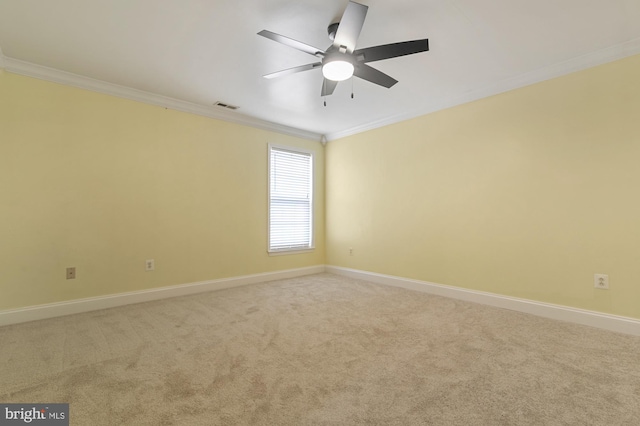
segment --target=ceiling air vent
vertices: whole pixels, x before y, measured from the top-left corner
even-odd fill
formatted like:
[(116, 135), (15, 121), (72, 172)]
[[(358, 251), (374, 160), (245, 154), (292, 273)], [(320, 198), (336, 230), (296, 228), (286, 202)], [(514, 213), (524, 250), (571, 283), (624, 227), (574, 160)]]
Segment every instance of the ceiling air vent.
[(236, 106), (221, 102), (217, 101), (214, 105), (220, 107), (232, 110), (236, 110), (240, 107)]

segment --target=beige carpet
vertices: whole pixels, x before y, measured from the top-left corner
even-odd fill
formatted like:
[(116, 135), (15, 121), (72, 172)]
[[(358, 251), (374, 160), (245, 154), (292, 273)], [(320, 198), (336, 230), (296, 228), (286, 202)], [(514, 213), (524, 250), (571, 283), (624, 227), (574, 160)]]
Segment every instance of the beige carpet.
[(528, 315), (325, 274), (273, 282), (0, 328), (0, 402), (70, 402), (71, 425), (243, 425), (248, 424), (281, 425), (636, 425), (640, 423), (640, 338), (530, 316)]

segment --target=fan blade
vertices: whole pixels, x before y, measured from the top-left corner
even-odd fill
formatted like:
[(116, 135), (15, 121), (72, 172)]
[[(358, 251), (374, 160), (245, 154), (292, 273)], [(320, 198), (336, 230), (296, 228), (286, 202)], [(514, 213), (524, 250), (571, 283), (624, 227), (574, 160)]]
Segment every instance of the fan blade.
[(317, 63), (309, 64), (295, 67), (276, 72), (264, 75), (263, 77), (269, 79), (300, 72), (310, 70), (321, 67), (322, 64), (319, 62)]
[(357, 50), (353, 53), (357, 60), (365, 63), (403, 56), (428, 51), (429, 49), (428, 39), (423, 39), (419, 40), (416, 40), (389, 44), (360, 49)]
[(298, 41), (267, 30), (263, 30), (256, 34), (296, 49), (314, 56), (324, 56), (324, 51), (322, 50)]
[(324, 78), (323, 81), (321, 96), (326, 96), (331, 95), (334, 91), (338, 83), (337, 81), (327, 80), (329, 79)]
[(360, 63), (355, 65), (354, 75), (358, 77), (373, 83), (380, 85), (384, 87), (389, 88), (396, 84), (397, 80), (394, 79), (386, 74), (363, 63)]
[(339, 24), (335, 37), (333, 45), (338, 48), (343, 45), (346, 49), (347, 53), (352, 53), (355, 49), (358, 38), (364, 23), (368, 8), (368, 7), (350, 0)]

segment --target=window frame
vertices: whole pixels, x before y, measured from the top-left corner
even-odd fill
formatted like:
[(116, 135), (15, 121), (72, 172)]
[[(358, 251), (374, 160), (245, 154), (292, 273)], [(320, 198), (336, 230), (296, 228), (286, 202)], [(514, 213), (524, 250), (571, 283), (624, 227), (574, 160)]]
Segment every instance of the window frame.
[[(268, 195), (267, 228), (267, 251), (270, 256), (285, 255), (303, 253), (307, 253), (315, 250), (315, 225), (314, 221), (315, 195), (314, 187), (315, 185), (315, 152), (301, 148), (275, 144), (268, 144), (268, 153), (267, 157), (268, 161), (267, 176)], [(302, 247), (282, 248), (272, 249), (271, 244), (271, 206), (272, 198), (271, 193), (272, 181), (272, 150), (287, 151), (296, 154), (302, 154), (310, 156), (310, 174), (309, 203), (309, 223), (310, 231), (308, 247)]]

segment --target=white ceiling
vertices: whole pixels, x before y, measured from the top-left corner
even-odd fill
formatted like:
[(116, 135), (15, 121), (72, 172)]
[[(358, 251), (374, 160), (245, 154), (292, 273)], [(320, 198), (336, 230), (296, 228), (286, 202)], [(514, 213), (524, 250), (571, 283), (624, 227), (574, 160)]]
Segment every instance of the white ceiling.
[[(355, 98), (351, 99), (351, 81), (340, 83), (324, 108), (320, 94), (322, 78), (320, 69), (269, 80), (261, 75), (317, 61), (314, 57), (256, 35), (263, 28), (324, 49), (330, 45), (325, 28), (340, 18), (348, 2), (344, 0), (0, 0), (0, 65), (10, 71), (52, 79), (203, 114), (315, 138), (333, 139), (630, 55), (640, 53), (640, 0), (361, 0), (369, 9), (357, 48), (428, 37), (431, 51), (370, 64), (400, 81), (389, 90), (356, 78), (352, 82)], [(213, 106), (217, 100), (241, 107), (233, 112)]]

